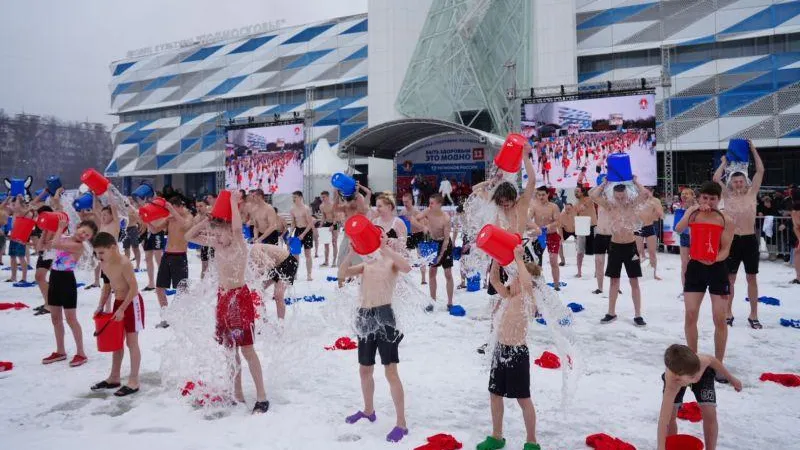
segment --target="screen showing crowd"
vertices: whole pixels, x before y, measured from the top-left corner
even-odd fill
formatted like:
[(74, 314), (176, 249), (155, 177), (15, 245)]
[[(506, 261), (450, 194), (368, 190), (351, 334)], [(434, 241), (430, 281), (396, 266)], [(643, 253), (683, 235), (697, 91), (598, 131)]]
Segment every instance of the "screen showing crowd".
[(290, 194), (295, 191), (303, 189), (304, 180), (302, 166), (305, 142), (303, 124), (289, 124), (275, 126), (228, 130), (225, 154), (226, 188), (250, 190), (261, 189), (267, 194)]

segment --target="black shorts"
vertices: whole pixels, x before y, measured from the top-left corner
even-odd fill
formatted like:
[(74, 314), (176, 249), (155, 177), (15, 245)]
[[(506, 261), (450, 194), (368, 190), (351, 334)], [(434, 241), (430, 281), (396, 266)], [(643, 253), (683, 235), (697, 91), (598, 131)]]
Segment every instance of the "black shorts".
[(626, 272), (629, 279), (642, 277), (642, 271), (636, 243), (619, 244), (611, 242), (609, 246), (608, 253), (608, 261), (605, 273), (605, 276), (613, 279), (617, 279), (621, 277), (621, 269), (624, 264)]
[(635, 232), (635, 235), (643, 238), (647, 238), (651, 236), (655, 236), (656, 233), (654, 224), (649, 224), (651, 225), (641, 226), (643, 227), (639, 230)]
[(576, 236), (574, 232), (570, 232), (565, 230), (563, 230), (563, 235), (562, 242), (565, 241), (571, 237)]
[(66, 309), (77, 309), (77, 284), (74, 272), (70, 271), (65, 271), (51, 270), (49, 277), (48, 298), (47, 302), (49, 306), (57, 306)]
[(50, 270), (52, 264), (52, 260), (46, 259), (44, 259), (42, 255), (39, 255), (37, 259), (36, 265), (36, 269), (43, 269)]
[(164, 232), (161, 232), (153, 234), (148, 232), (146, 237), (144, 241), (143, 247), (144, 251), (159, 251), (164, 249), (164, 240), (165, 236)]
[[(449, 269), (453, 267), (453, 256), (452, 252), (453, 248), (452, 241), (449, 241), (448, 245), (442, 254), (437, 263), (431, 265), (431, 267), (441, 267), (445, 269)], [(436, 241), (439, 245), (440, 250), (445, 241)]]
[(684, 292), (696, 292), (705, 293), (707, 288), (710, 294), (722, 296), (729, 295), (730, 291), (729, 277), (727, 267), (724, 261), (717, 262), (711, 265), (707, 265), (692, 259), (688, 263), (685, 278)]
[(735, 235), (731, 244), (730, 252), (726, 262), (730, 274), (737, 274), (740, 265), (743, 261), (746, 274), (758, 274), (759, 268), (759, 260), (760, 254), (759, 247), (760, 243), (757, 235)]
[[(308, 232), (302, 240), (302, 244), (304, 249), (313, 249), (313, 230)], [(294, 231), (294, 237), (299, 237), (304, 231), (305, 233), (306, 228), (296, 227)]]
[(101, 269), (100, 276), (101, 274), (101, 278), (104, 284), (110, 284), (110, 280), (109, 279), (103, 271)]
[(417, 232), (411, 234), (407, 236), (406, 244), (406, 248), (410, 250), (418, 248), (418, 244), (424, 240), (424, 232)]
[(386, 365), (399, 363), (399, 345), (404, 336), (396, 328), (395, 316), (390, 304), (372, 308), (359, 308), (356, 320), (356, 329), (358, 333), (358, 360), (360, 365), (367, 366), (375, 366), (376, 358), (376, 353), (380, 354), (382, 365)]
[(611, 240), (611, 236), (602, 234), (596, 233), (593, 238), (593, 250), (595, 255), (604, 254), (608, 253), (609, 248)]
[(595, 230), (596, 226), (590, 226), (590, 231), (589, 235), (585, 236), (584, 247), (584, 254), (590, 256), (595, 254)]
[(276, 282), (283, 281), (293, 285), (299, 264), (298, 259), (291, 255), (290, 255), (278, 265), (271, 270), (269, 278)]
[(325, 222), (323, 223), (322, 223), (321, 227), (325, 228), (329, 228), (332, 230), (330, 231), (335, 231), (339, 229), (339, 224), (336, 222)]
[(498, 343), (494, 352), (488, 390), (492, 394), (508, 398), (530, 398), (530, 360), (529, 351), (527, 345), (517, 346), (509, 346)]
[(138, 227), (133, 226), (131, 227), (127, 227), (125, 231), (123, 241), (122, 239), (124, 249), (135, 248), (139, 246), (140, 240), (140, 236)]
[(212, 258), (214, 257), (214, 248), (212, 247), (205, 246), (201, 246), (200, 251), (200, 257), (201, 261), (208, 261)]
[[(712, 405), (716, 406), (715, 379), (715, 371), (709, 367), (706, 369), (698, 382), (690, 385), (692, 391), (698, 404), (701, 405)], [(686, 391), (686, 387), (682, 387), (679, 391), (674, 400), (674, 404), (679, 406), (683, 403), (683, 399)], [(662, 382), (665, 381), (665, 375), (662, 373)], [(662, 394), (664, 390), (662, 386)]]
[(276, 230), (277, 231), (274, 231), (269, 235), (261, 238), (261, 243), (269, 244), (274, 245), (278, 245), (281, 236), (281, 232)]
[(156, 287), (164, 289), (177, 288), (180, 282), (188, 278), (188, 262), (186, 253), (171, 253), (165, 252), (162, 256), (157, 275)]

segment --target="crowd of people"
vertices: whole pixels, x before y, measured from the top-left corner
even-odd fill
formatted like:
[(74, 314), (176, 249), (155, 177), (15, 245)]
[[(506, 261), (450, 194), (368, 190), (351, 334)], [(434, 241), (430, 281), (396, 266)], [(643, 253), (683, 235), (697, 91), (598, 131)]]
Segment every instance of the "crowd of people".
[(262, 152), (238, 157), (227, 157), (225, 163), (226, 185), (227, 189), (243, 189), (247, 191), (260, 189), (268, 193), (276, 193), (284, 181), (284, 175), (288, 167), (293, 164), (300, 166), (302, 162), (302, 152), (292, 150), (286, 151)]
[[(358, 360), (364, 408), (346, 417), (345, 422), (374, 421), (374, 365), (379, 354), (396, 412), (395, 425), (385, 438), (395, 443), (409, 433), (405, 417), (405, 394), (398, 370), (399, 346), (403, 338), (392, 307), (399, 278), (411, 272), (424, 246), (433, 243), (433, 255), (419, 264), (420, 284), (428, 286), (427, 312), (434, 313), (443, 291), (447, 310), (452, 310), (455, 290), (466, 286), (464, 269), (457, 287), (452, 273), (457, 247), (462, 255), (475, 251), (477, 237), (467, 234), (468, 211), (460, 205), (454, 216), (442, 209), (446, 199), (439, 193), (430, 194), (427, 208), (417, 207), (412, 192), (402, 195), (402, 214), (390, 194), (378, 194), (371, 209), (373, 193), (361, 184), (349, 198), (336, 191), (320, 193), (317, 213), (305, 203), (302, 191), (294, 192), (292, 207), (281, 216), (260, 184), (231, 190), (228, 205), (212, 194), (191, 205), (178, 193), (165, 189), (161, 194), (167, 217), (149, 221), (138, 213), (144, 202), (130, 197), (125, 227), (120, 229), (118, 204), (95, 201), (94, 208), (79, 212), (81, 222), (70, 228), (62, 217), (57, 231), (36, 230), (28, 242), (12, 242), (8, 250), (13, 273), (8, 281), (27, 280), (27, 258), (38, 254), (35, 277), (44, 301), (35, 314), (51, 316), (56, 350), (42, 360), (45, 365), (66, 360), (64, 319), (72, 332), (76, 353), (69, 363), (74, 368), (87, 362), (82, 329), (75, 313), (79, 296), (75, 272), (91, 246), (98, 277), (87, 289), (102, 288), (96, 313), (112, 312), (116, 321), (123, 321), (131, 368), (125, 384), (120, 373), (125, 350), (114, 352), (108, 377), (89, 387), (93, 390), (113, 389), (119, 398), (139, 392), (138, 368), (142, 357), (137, 336), (144, 329), (145, 307), (140, 292), (155, 291), (162, 312), (169, 307), (166, 290), (176, 288), (190, 276), (187, 254), (191, 242), (200, 245), (201, 278), (213, 263), (218, 279), (215, 338), (246, 361), (257, 391), (252, 413), (266, 413), (269, 408), (260, 360), (254, 348), (257, 295), (271, 287), (278, 320), (285, 320), (285, 292), (297, 280), (300, 266), (305, 265), (306, 281), (314, 280), (314, 256), (323, 248), (323, 267), (337, 267), (339, 287), (352, 282), (359, 292), (355, 321), (358, 332)], [(479, 352), (493, 352), (488, 386), (493, 430), (477, 448), (483, 450), (503, 449), (503, 398), (517, 398), (527, 433), (524, 450), (538, 450), (535, 410), (530, 391), (530, 361), (526, 342), (528, 325), (539, 313), (535, 288), (543, 283), (544, 252), (557, 296), (564, 273), (563, 241), (577, 240), (577, 276), (582, 276), (585, 257), (593, 256), (598, 295), (608, 291), (608, 311), (598, 322), (604, 325), (616, 322), (623, 267), (629, 279), (635, 326), (645, 327), (640, 280), (645, 257), (657, 280), (657, 245), (653, 223), (664, 216), (663, 204), (638, 182), (613, 184), (606, 181), (590, 189), (582, 183), (575, 189), (575, 202), (554, 203), (555, 191), (530, 178), (522, 191), (498, 177), (473, 186), (473, 196), (497, 207), (495, 225), (531, 239), (515, 247), (513, 261), (503, 268), (495, 259), (483, 270), (487, 295), (502, 298), (494, 312), (495, 349), (479, 348)], [(681, 238), (685, 344), (670, 345), (664, 353), (663, 396), (657, 427), (657, 449), (664, 449), (667, 436), (677, 432), (676, 413), (688, 386), (695, 395), (703, 412), (706, 449), (716, 449), (715, 383), (731, 384), (738, 392), (743, 384), (724, 366), (728, 329), (734, 325), (733, 286), (743, 264), (751, 306), (746, 325), (761, 330), (758, 312), (759, 234), (756, 229), (756, 215), (771, 213), (768, 202), (756, 207), (764, 170), (756, 148), (752, 147), (755, 174), (751, 181), (740, 171), (725, 177), (727, 161), (697, 191), (683, 190), (678, 204), (685, 212), (675, 232), (692, 231)], [(648, 142), (648, 134), (637, 132), (579, 141), (526, 149), (525, 170), (533, 174), (532, 156), (539, 151), (546, 158), (555, 151), (562, 158), (601, 158), (613, 151), (624, 151), (633, 141)], [(342, 226), (355, 216), (364, 216), (380, 229), (379, 258), (357, 254)], [(16, 219), (64, 209), (61, 189), (47, 203), (38, 198), (29, 203), (21, 197), (5, 200), (0, 208), (0, 223), (10, 214)], [(698, 319), (706, 291), (710, 297), (714, 322), (715, 356), (698, 354)], [(712, 256), (704, 259), (689, 251), (697, 224), (719, 226), (723, 231), (708, 243)], [(791, 191), (792, 232), (800, 239), (800, 190)], [(262, 285), (249, 287), (245, 274), (249, 262), (260, 270)], [(140, 289), (135, 276), (144, 250), (148, 284)], [(244, 403), (240, 365), (234, 380), (233, 402)], [(793, 247), (797, 276), (793, 283), (800, 284), (800, 246)], [(588, 234), (577, 231), (576, 218), (590, 222)], [(293, 251), (290, 236), (299, 241), (301, 252)], [(170, 327), (163, 314), (156, 327)], [(444, 290), (438, 290), (443, 272)], [(221, 207), (229, 218), (218, 215)]]

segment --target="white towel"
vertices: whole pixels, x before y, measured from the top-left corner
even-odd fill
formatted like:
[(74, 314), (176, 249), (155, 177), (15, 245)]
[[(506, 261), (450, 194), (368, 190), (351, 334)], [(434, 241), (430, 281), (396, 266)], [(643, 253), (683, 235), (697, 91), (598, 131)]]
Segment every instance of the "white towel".
[(762, 231), (765, 235), (766, 237), (770, 238), (774, 237), (773, 236), (774, 216), (765, 216), (764, 218), (764, 222), (762, 227)]

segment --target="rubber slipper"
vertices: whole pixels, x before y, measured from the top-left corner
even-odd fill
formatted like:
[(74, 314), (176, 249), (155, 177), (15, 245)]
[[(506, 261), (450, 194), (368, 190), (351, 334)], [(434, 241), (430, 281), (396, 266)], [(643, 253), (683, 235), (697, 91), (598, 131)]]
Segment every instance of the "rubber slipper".
[(357, 422), (362, 419), (367, 419), (371, 422), (376, 422), (376, 415), (374, 411), (371, 415), (366, 415), (363, 411), (359, 411), (351, 416), (346, 417), (346, 423), (353, 424)]
[(110, 383), (104, 380), (98, 383), (97, 383), (89, 388), (93, 391), (95, 391), (107, 389), (116, 389), (121, 387), (121, 383)]
[(756, 329), (762, 329), (763, 327), (760, 323), (758, 319), (749, 319), (748, 317), (748, 322), (751, 328)]
[(134, 394), (139, 392), (138, 388), (134, 389), (127, 386), (122, 386), (121, 388), (117, 390), (114, 394), (114, 396), (121, 397), (122, 397)]

